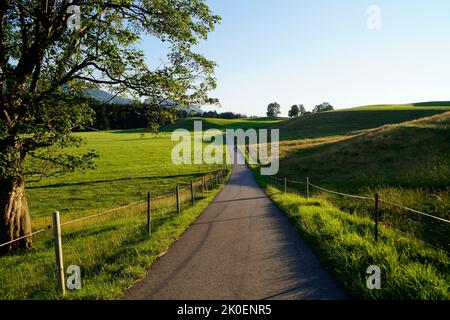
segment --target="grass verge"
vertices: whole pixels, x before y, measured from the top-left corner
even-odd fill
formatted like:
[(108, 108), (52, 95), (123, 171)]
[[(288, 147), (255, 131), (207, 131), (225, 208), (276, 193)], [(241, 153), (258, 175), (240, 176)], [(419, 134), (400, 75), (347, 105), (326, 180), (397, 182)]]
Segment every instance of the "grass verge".
[[(308, 241), (320, 258), (331, 270), (343, 286), (354, 298), (371, 299), (417, 299), (426, 300), (437, 299), (444, 300), (450, 298), (450, 271), (449, 266), (450, 260), (447, 254), (441, 250), (437, 251), (426, 246), (422, 242), (398, 233), (393, 229), (381, 227), (379, 241), (375, 243), (373, 233), (373, 223), (369, 218), (349, 214), (338, 209), (325, 200), (316, 198), (306, 199), (294, 194), (282, 193), (277, 189), (267, 185), (267, 190), (272, 199), (287, 216), (301, 235)], [(381, 290), (369, 290), (366, 285), (368, 275), (367, 268), (372, 265), (378, 265), (381, 270)]]

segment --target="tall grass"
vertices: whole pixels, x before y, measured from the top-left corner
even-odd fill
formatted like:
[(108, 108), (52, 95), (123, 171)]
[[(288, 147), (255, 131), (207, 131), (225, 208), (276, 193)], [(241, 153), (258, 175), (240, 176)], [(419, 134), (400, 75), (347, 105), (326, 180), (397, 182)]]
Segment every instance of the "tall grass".
[[(381, 236), (378, 242), (374, 241), (373, 231), (374, 227), (371, 218), (348, 214), (338, 209), (325, 200), (316, 198), (306, 199), (294, 194), (283, 194), (277, 189), (269, 186), (268, 191), (275, 203), (284, 211), (296, 228), (314, 248), (319, 257), (332, 271), (348, 292), (356, 298), (371, 299), (450, 299), (450, 259), (446, 253), (429, 248), (420, 241), (397, 232), (391, 228), (381, 227), (380, 232)], [(366, 282), (368, 275), (367, 268), (372, 265), (378, 265), (381, 269), (382, 275), (382, 286), (380, 290), (371, 290), (367, 288)]]

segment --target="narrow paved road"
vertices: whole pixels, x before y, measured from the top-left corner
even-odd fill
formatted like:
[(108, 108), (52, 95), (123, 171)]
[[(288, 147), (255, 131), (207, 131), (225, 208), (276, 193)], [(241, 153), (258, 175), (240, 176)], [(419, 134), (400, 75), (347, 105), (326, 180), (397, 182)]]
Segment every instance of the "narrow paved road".
[(336, 284), (329, 274), (319, 262), (309, 247), (256, 182), (249, 168), (245, 165), (235, 165), (229, 182), (197, 220), (175, 244), (159, 259), (152, 265), (145, 278), (132, 287), (125, 295), (124, 299), (231, 299), (257, 300), (262, 299), (345, 299), (346, 295)]

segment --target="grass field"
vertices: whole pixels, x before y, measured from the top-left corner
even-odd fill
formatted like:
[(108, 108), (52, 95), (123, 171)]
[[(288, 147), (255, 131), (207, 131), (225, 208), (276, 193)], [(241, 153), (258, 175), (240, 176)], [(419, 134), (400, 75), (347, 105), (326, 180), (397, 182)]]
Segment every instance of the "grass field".
[[(298, 149), (292, 152), (284, 152), (285, 157), (281, 160), (279, 176), (286, 177), (291, 180), (303, 181), (307, 175), (314, 184), (337, 191), (370, 196), (378, 193), (386, 200), (404, 205), (434, 215), (450, 220), (450, 111), (427, 118), (365, 131), (354, 136), (339, 140), (320, 142), (314, 143), (314, 139), (297, 143)], [(450, 251), (449, 242), (450, 227), (444, 223), (440, 223), (413, 213), (408, 213), (385, 204), (382, 208), (385, 223), (412, 233), (419, 238)], [(367, 215), (372, 215), (372, 204), (351, 199), (323, 194), (331, 201), (345, 211)], [(302, 186), (291, 185), (303, 193)]]
[[(193, 120), (203, 120), (203, 130), (214, 128), (219, 129), (279, 128), (281, 135), (281, 159), (279, 176), (302, 181), (308, 175), (315, 184), (340, 191), (372, 196), (377, 191), (386, 199), (448, 219), (450, 210), (450, 114), (446, 102), (391, 106), (370, 106), (311, 115), (285, 121), (266, 118), (229, 120), (217, 119), (184, 119), (168, 127), (159, 135), (143, 134), (142, 130), (76, 133), (87, 140), (86, 149), (94, 149), (101, 154), (96, 170), (57, 177), (27, 184), (27, 189), (34, 230), (50, 224), (50, 213), (56, 209), (62, 213), (62, 222), (142, 200), (149, 190), (153, 196), (173, 192), (176, 185), (184, 185), (207, 172), (217, 169), (218, 165), (174, 165), (171, 160), (171, 150), (176, 143), (170, 140), (170, 132), (178, 127), (193, 130)], [(426, 246), (419, 239), (445, 247), (449, 242), (448, 230), (419, 217), (384, 207), (382, 211), (382, 244), (374, 247), (372, 232), (372, 205), (315, 192), (316, 199), (308, 201), (296, 195), (281, 195), (276, 189), (269, 187), (274, 200), (286, 213), (299, 231), (303, 234), (348, 290), (359, 298), (398, 298), (445, 299), (449, 297), (449, 256)], [(148, 240), (145, 234), (145, 216), (142, 211), (114, 215), (114, 219), (100, 218), (62, 230), (66, 263), (83, 265), (84, 278), (83, 289), (69, 294), (68, 298), (118, 298), (125, 288), (139, 278), (160, 253), (167, 249), (204, 208), (215, 194), (216, 189), (178, 218), (169, 210), (160, 210), (152, 239)], [(32, 251), (0, 258), (0, 298), (56, 298), (52, 243), (48, 233), (39, 240)], [(361, 266), (374, 261), (379, 263), (390, 276), (388, 289), (382, 292), (370, 292), (356, 285), (353, 277), (363, 277)], [(293, 191), (303, 193), (302, 187), (288, 185)], [(402, 236), (399, 231), (405, 231), (408, 235)]]
[(176, 185), (187, 185), (192, 180), (207, 172), (217, 169), (219, 165), (176, 165), (171, 162), (171, 150), (179, 142), (171, 141), (170, 133), (162, 133), (158, 135), (148, 134), (142, 135), (143, 130), (132, 130), (128, 131), (116, 131), (76, 133), (87, 140), (86, 149), (93, 149), (100, 153), (101, 157), (96, 161), (98, 169), (82, 172), (78, 172), (57, 177), (45, 178), (40, 182), (27, 184), (29, 203), (34, 228), (39, 228), (50, 223), (51, 211), (56, 210), (61, 212), (63, 221), (69, 219), (121, 206), (144, 199), (149, 191), (155, 196), (173, 192)]

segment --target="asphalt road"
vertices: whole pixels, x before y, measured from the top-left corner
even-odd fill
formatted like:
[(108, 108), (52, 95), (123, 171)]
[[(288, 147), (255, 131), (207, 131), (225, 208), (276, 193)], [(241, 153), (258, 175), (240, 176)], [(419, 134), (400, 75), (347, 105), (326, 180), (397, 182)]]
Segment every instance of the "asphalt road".
[(271, 299), (345, 299), (346, 295), (336, 284), (328, 272), (320, 263), (309, 247), (275, 205), (257, 184), (249, 168), (245, 165), (235, 165), (229, 182), (197, 220), (169, 250), (152, 265), (144, 279), (128, 290), (123, 299), (175, 299), (191, 300), (204, 299), (250, 300)]

